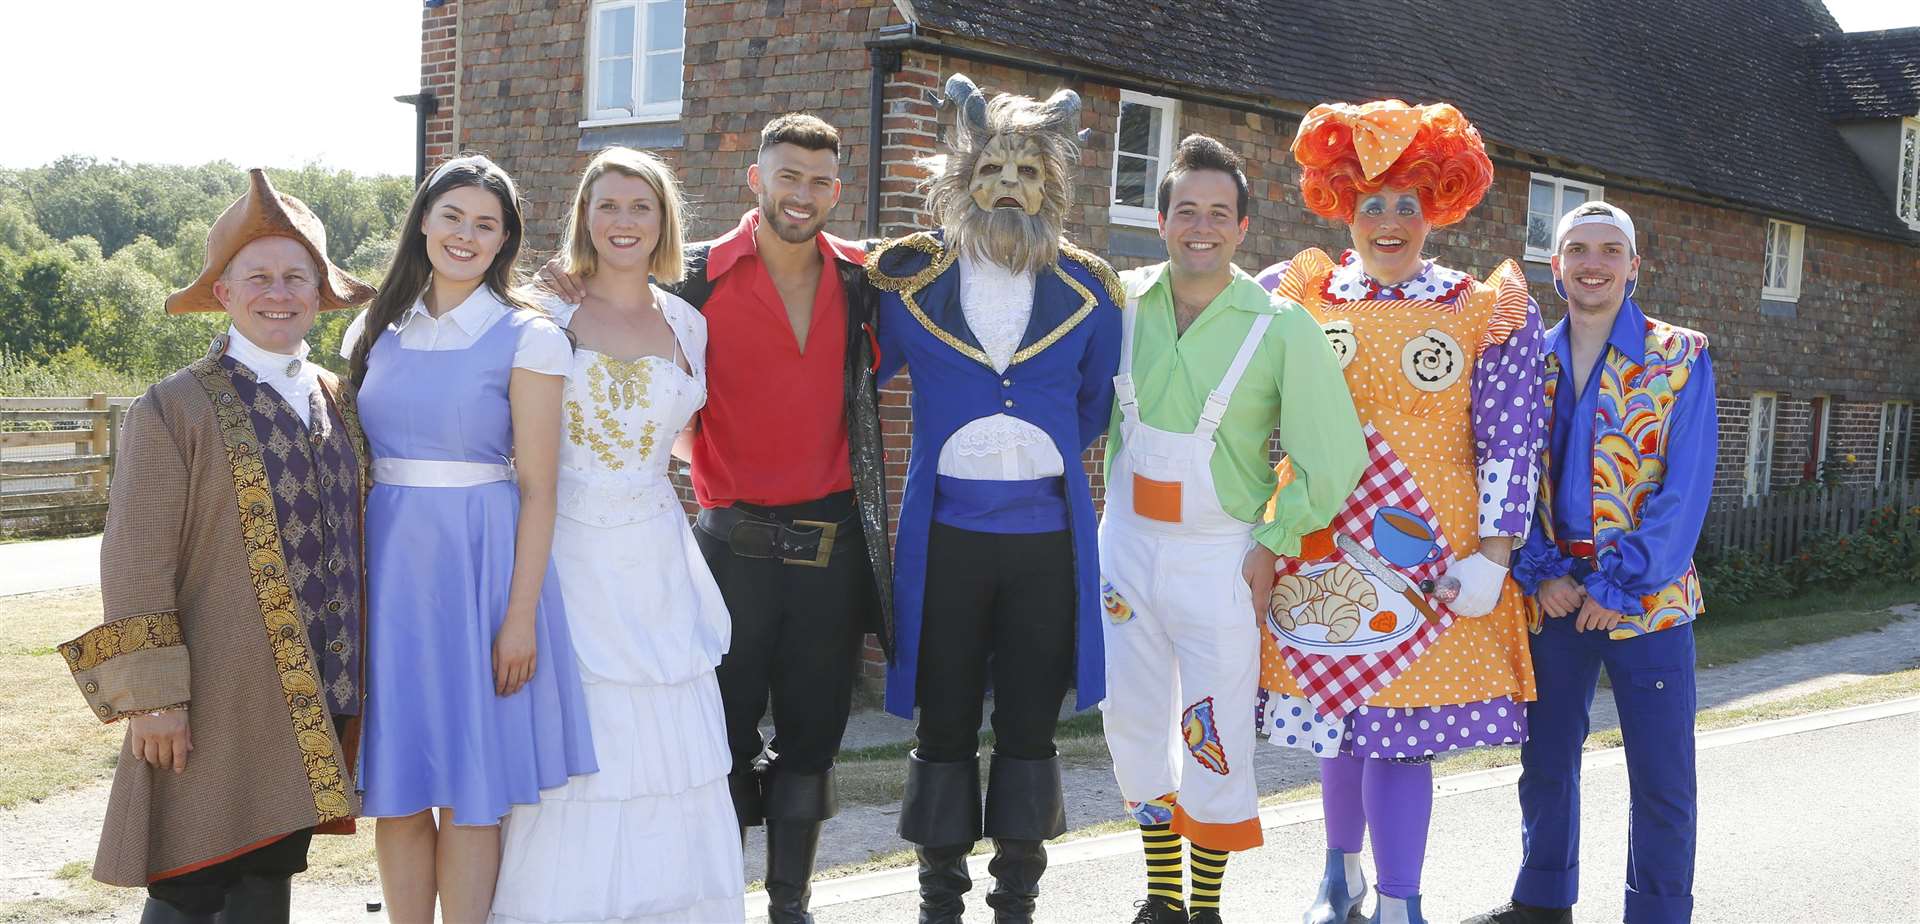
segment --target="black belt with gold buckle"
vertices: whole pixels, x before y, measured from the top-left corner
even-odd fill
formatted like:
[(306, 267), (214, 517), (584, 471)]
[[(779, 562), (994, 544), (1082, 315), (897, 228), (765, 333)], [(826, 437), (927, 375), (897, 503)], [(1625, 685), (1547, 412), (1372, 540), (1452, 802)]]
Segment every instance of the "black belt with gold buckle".
[(796, 519), (785, 521), (754, 514), (735, 507), (704, 508), (697, 517), (697, 526), (709, 535), (727, 543), (732, 552), (743, 557), (777, 559), (784, 564), (811, 567), (827, 567), (841, 527), (852, 524), (853, 518), (838, 522)]

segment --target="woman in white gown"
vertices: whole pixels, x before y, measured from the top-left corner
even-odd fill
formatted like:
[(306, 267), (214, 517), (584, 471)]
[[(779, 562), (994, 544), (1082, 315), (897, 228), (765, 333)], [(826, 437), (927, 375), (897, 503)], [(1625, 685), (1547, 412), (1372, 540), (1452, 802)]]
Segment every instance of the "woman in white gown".
[(705, 321), (690, 305), (648, 282), (648, 275), (675, 282), (682, 268), (680, 196), (671, 169), (650, 154), (616, 147), (597, 155), (583, 176), (572, 210), (564, 249), (570, 272), (585, 278), (586, 297), (577, 308), (554, 298), (546, 304), (577, 344), (565, 397), (554, 558), (583, 683), (601, 770), (544, 793), (538, 805), (516, 806), (503, 828), (503, 858), (491, 917), (494, 922), (728, 922), (744, 918), (742, 852), (726, 778), (730, 764), (715, 668), (730, 643), (730, 623), (721, 595), (695, 544), (667, 470), (674, 440), (705, 401)]

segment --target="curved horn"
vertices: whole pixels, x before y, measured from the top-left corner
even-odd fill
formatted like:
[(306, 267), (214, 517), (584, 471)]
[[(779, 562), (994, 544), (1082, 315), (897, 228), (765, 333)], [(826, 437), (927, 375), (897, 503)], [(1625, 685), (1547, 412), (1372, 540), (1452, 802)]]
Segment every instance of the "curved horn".
[(1060, 89), (1049, 100), (1049, 106), (1054, 109), (1062, 132), (1071, 133), (1078, 128), (1083, 106), (1080, 96), (1072, 89)]
[(948, 78), (945, 85), (947, 100), (959, 110), (958, 126), (966, 135), (980, 135), (986, 131), (986, 100), (971, 79), (962, 74), (956, 73)]

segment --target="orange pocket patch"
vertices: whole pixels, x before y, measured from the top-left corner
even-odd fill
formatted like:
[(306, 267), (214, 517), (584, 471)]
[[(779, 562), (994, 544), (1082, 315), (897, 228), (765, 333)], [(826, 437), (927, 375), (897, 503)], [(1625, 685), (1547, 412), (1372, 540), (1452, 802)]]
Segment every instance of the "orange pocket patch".
[(1182, 523), (1182, 482), (1164, 482), (1146, 478), (1136, 473), (1132, 481), (1133, 503), (1135, 513), (1146, 518), (1169, 523)]

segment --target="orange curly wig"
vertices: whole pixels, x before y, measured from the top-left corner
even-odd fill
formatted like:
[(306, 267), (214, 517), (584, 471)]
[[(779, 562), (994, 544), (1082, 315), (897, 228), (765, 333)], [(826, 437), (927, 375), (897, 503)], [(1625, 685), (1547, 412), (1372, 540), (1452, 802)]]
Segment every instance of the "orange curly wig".
[[(1301, 169), (1300, 183), (1304, 206), (1325, 218), (1351, 224), (1358, 199), (1386, 187), (1416, 190), (1426, 217), (1435, 227), (1457, 223), (1479, 203), (1492, 181), (1492, 165), (1484, 149), (1481, 135), (1456, 107), (1443, 103), (1416, 107), (1396, 99), (1358, 105), (1323, 104), (1312, 109), (1301, 123), (1291, 150)], [(1412, 124), (1412, 138), (1385, 169), (1369, 179), (1356, 146), (1355, 131), (1372, 132), (1375, 125), (1404, 129)]]

